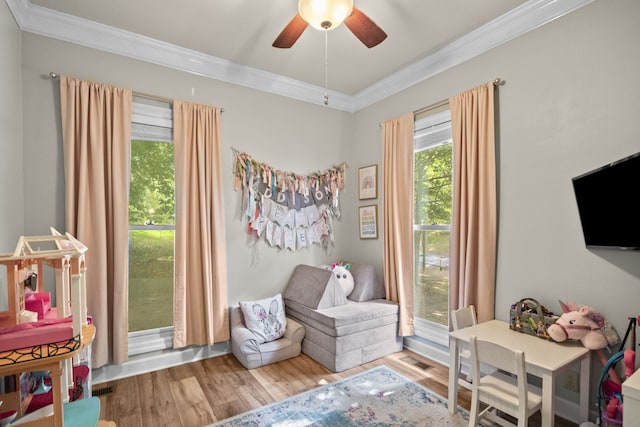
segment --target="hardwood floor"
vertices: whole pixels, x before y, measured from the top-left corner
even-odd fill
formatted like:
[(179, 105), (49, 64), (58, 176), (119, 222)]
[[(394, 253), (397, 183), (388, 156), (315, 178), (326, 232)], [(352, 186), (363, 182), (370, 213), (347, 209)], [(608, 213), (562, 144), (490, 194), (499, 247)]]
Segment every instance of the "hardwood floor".
[[(93, 386), (94, 394), (111, 390), (101, 395), (101, 419), (115, 422), (118, 427), (164, 426), (181, 427), (200, 427), (331, 382), (344, 378), (382, 364), (386, 365), (444, 397), (447, 397), (448, 368), (407, 350), (340, 373), (333, 373), (303, 354), (296, 358), (248, 371), (230, 354)], [(468, 409), (470, 404), (470, 390), (460, 387), (459, 404)], [(556, 427), (577, 427), (574, 423), (556, 417)], [(540, 426), (538, 413), (531, 418), (529, 426), (536, 427)]]

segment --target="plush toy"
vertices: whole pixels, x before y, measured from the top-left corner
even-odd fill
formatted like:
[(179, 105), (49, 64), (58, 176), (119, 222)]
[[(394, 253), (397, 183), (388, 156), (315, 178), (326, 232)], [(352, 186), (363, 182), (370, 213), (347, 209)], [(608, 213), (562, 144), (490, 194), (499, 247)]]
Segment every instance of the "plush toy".
[(580, 340), (583, 346), (592, 350), (601, 350), (609, 345), (607, 338), (602, 331), (603, 324), (598, 321), (601, 316), (596, 316), (597, 312), (593, 311), (590, 307), (583, 306), (576, 310), (566, 312), (560, 316), (556, 322), (547, 328), (547, 332), (552, 339), (558, 342), (562, 342), (568, 339), (575, 340)]
[[(605, 356), (603, 349), (620, 343), (620, 338), (613, 325), (607, 322), (601, 313), (587, 306), (582, 306), (572, 302), (566, 303), (560, 301), (563, 314), (556, 322), (547, 329), (548, 334), (556, 341), (560, 342), (569, 339), (579, 339), (585, 347), (594, 350), (605, 367), (609, 362)], [(612, 382), (620, 386), (622, 382), (615, 369), (611, 368), (608, 371)]]
[(348, 297), (352, 292), (354, 288), (354, 280), (353, 276), (350, 271), (350, 264), (334, 263), (331, 267), (332, 272), (334, 273), (343, 290), (346, 297)]

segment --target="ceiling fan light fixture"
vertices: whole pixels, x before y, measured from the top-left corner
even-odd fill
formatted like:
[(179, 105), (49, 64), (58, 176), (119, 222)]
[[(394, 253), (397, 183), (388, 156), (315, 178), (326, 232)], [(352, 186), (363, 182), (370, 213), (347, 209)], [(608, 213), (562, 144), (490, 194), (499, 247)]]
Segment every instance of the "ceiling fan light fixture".
[(319, 30), (331, 30), (338, 27), (352, 13), (353, 7), (353, 0), (299, 0), (298, 5), (298, 10), (301, 17), (313, 27)]

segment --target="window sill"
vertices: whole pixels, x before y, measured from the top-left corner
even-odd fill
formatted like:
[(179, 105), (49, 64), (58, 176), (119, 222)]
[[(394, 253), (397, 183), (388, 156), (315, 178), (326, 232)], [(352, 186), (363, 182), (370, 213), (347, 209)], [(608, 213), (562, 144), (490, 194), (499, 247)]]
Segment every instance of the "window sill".
[(131, 358), (131, 356), (163, 350), (170, 349), (173, 347), (173, 326), (160, 328), (150, 330), (131, 332), (129, 333), (128, 354)]
[(117, 380), (154, 371), (223, 355), (230, 353), (230, 342), (225, 342), (207, 346), (198, 347), (193, 346), (175, 350), (167, 350), (148, 352), (134, 356), (122, 364), (112, 364), (101, 367), (92, 371), (92, 383), (95, 385), (110, 381)]

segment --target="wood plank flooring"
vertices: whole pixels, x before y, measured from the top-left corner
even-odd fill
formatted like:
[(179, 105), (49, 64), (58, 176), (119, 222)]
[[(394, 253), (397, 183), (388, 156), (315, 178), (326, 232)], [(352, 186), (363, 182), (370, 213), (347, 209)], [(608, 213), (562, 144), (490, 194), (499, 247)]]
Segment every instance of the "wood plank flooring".
[[(153, 427), (160, 426), (183, 427), (200, 427), (267, 404), (283, 399), (324, 384), (333, 382), (383, 364), (410, 378), (442, 396), (447, 397), (448, 368), (412, 352), (406, 350), (358, 367), (338, 373), (333, 373), (303, 354), (296, 358), (248, 371), (231, 355), (221, 356), (111, 382), (94, 385), (93, 392), (110, 387), (112, 392), (101, 395), (101, 419), (115, 422), (118, 427)], [(471, 395), (469, 390), (460, 387), (459, 404), (468, 409)], [(556, 427), (576, 427), (577, 425), (556, 416)], [(540, 427), (539, 413), (531, 418), (529, 426)]]

